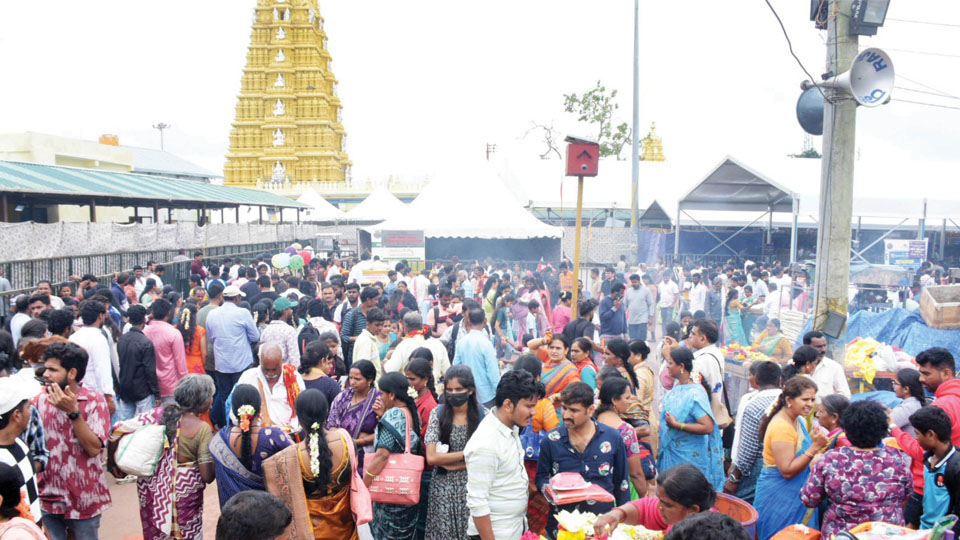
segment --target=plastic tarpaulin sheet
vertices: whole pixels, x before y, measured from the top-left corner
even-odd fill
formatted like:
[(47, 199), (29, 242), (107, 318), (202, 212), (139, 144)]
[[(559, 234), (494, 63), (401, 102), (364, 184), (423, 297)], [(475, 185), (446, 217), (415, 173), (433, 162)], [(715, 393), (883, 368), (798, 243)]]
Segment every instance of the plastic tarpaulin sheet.
[[(933, 347), (942, 347), (947, 349), (956, 357), (960, 357), (960, 330), (941, 330), (932, 328), (926, 325), (919, 313), (899, 308), (895, 308), (879, 313), (864, 311), (858, 311), (848, 318), (845, 334), (839, 339), (845, 344), (858, 337), (865, 338), (870, 337), (878, 341), (901, 349), (912, 356)], [(803, 334), (811, 330), (811, 320), (807, 321), (796, 346), (800, 346)]]
[(662, 244), (663, 234), (658, 231), (643, 229), (638, 229), (637, 233), (638, 249), (638, 262), (652, 265), (656, 263), (658, 258), (662, 252), (663, 247)]

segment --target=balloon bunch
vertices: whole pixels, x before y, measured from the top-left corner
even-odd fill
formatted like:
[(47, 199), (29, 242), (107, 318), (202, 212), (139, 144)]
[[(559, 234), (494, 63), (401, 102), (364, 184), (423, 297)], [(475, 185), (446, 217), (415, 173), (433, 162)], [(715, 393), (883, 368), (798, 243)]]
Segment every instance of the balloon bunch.
[(272, 266), (278, 269), (288, 268), (294, 271), (302, 270), (305, 266), (309, 264), (312, 259), (312, 255), (308, 250), (303, 250), (300, 244), (296, 243), (286, 248), (283, 252), (274, 255), (271, 259)]

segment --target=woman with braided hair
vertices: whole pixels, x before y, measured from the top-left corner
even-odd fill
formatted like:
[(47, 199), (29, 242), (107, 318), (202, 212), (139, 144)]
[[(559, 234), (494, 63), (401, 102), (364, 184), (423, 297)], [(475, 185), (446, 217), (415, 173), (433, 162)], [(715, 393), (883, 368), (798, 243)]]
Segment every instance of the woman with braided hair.
[(266, 490), (263, 475), (263, 460), (294, 444), (280, 428), (261, 426), (261, 399), (258, 389), (251, 385), (243, 384), (237, 386), (233, 392), (231, 415), (231, 424), (221, 429), (212, 439), (209, 447), (216, 469), (217, 485), (221, 510), (235, 493), (247, 490)]
[(285, 449), (265, 461), (263, 465), (267, 490), (283, 500), (293, 514), (293, 520), (288, 530), (290, 538), (312, 537), (318, 540), (354, 540), (358, 538), (357, 527), (350, 508), (350, 487), (354, 465), (350, 460), (352, 442), (348, 433), (341, 429), (324, 430), (329, 410), (327, 400), (319, 389), (307, 389), (298, 396), (295, 406), (302, 429), (302, 442)]
[[(383, 374), (378, 383), (382, 394), (374, 405), (374, 411), (379, 419), (375, 435), (375, 453), (368, 455), (365, 459), (364, 481), (369, 486), (377, 475), (384, 469), (391, 454), (404, 453), (406, 437), (409, 437), (411, 453), (417, 454), (421, 453), (420, 423), (415, 401), (408, 392), (410, 387), (405, 376), (397, 371)], [(412, 505), (373, 503), (373, 520), (370, 525), (373, 536), (378, 540), (412, 540), (417, 529), (418, 505)]]
[(206, 333), (205, 328), (197, 324), (197, 306), (188, 302), (183, 308), (177, 323), (177, 327), (183, 338), (186, 356), (187, 373), (205, 374), (205, 359), (207, 355), (207, 345), (205, 337)]

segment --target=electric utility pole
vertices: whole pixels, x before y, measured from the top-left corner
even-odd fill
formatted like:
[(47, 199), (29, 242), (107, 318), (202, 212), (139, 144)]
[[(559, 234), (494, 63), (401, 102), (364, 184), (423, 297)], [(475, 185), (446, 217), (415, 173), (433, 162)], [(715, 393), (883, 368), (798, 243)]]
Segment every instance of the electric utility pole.
[(634, 0), (634, 44), (633, 67), (633, 106), (632, 129), (632, 145), (631, 194), (631, 226), (633, 230), (635, 242), (638, 237), (637, 233), (639, 228), (638, 211), (639, 179), (639, 137), (638, 133), (639, 121), (639, 0)]
[[(831, 311), (847, 315), (852, 222), (852, 206), (855, 152), (856, 102), (844, 90), (833, 88), (822, 88), (827, 98), (824, 107), (823, 153), (819, 206), (819, 220), (816, 275), (814, 291), (816, 300), (813, 329), (822, 330)], [(848, 71), (858, 54), (858, 35), (851, 35), (849, 17), (853, 0), (829, 0), (828, 15), (827, 70), (835, 75)], [(831, 343), (830, 357), (843, 364), (844, 343)]]

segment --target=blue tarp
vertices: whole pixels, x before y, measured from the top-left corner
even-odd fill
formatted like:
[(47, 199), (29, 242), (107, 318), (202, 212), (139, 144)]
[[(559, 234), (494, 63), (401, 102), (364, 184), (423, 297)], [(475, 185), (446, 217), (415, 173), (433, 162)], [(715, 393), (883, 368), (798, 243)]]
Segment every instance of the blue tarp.
[[(960, 358), (960, 330), (937, 330), (926, 325), (919, 313), (900, 308), (895, 308), (879, 313), (859, 311), (850, 316), (847, 322), (846, 333), (839, 338), (842, 343), (848, 343), (857, 337), (865, 338), (869, 337), (892, 346), (898, 347), (914, 357), (921, 352), (933, 347), (942, 347), (948, 349), (956, 358)], [(808, 319), (795, 346), (800, 346), (803, 334), (811, 330), (812, 321)]]
[(646, 229), (638, 229), (637, 233), (638, 249), (638, 262), (652, 265), (656, 263), (658, 257), (662, 252), (663, 247), (662, 242), (663, 235), (659, 231)]

